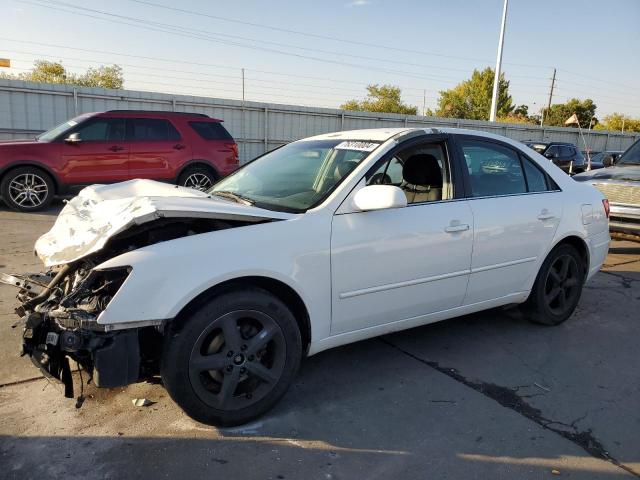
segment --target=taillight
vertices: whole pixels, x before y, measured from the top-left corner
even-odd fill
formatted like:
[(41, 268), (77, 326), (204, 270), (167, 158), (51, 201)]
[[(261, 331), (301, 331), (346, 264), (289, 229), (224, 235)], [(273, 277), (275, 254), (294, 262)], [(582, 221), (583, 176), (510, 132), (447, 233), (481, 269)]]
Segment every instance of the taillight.
[(238, 157), (238, 145), (235, 143), (229, 143), (224, 145), (226, 146), (232, 150), (233, 155), (237, 161)]
[(602, 199), (602, 201), (605, 213), (607, 218), (609, 218), (610, 214), (610, 209), (609, 200), (605, 198), (606, 199)]

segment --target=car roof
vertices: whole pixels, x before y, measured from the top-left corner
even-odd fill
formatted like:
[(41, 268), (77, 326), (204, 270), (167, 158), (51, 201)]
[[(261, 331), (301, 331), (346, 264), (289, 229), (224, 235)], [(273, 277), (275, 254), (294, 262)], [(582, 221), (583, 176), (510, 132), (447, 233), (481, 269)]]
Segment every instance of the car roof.
[(149, 118), (186, 117), (191, 117), (195, 120), (201, 121), (224, 122), (220, 119), (212, 118), (205, 114), (199, 113), (164, 111), (138, 110), (126, 110), (112, 110), (101, 112), (96, 112), (85, 114), (83, 115), (92, 116), (111, 117), (113, 116), (129, 118)]
[(502, 141), (516, 145), (522, 145), (521, 142), (499, 135), (494, 134), (489, 132), (469, 129), (440, 127), (414, 128), (406, 127), (408, 128), (384, 128), (370, 129), (352, 130), (328, 133), (315, 136), (303, 139), (304, 140), (330, 140), (334, 139), (341, 140), (356, 140), (365, 141), (384, 142), (399, 135), (414, 132), (421, 132), (425, 134), (436, 134), (441, 133), (457, 135), (473, 135)]

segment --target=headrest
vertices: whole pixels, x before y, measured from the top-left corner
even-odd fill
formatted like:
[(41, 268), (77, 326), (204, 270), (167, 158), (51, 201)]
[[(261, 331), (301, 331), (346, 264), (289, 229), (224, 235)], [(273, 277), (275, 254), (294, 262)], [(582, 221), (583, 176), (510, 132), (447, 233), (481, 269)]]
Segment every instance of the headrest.
[(442, 173), (436, 157), (430, 154), (415, 154), (410, 157), (404, 162), (403, 169), (403, 178), (408, 184), (422, 186), (429, 186), (433, 188), (442, 188)]

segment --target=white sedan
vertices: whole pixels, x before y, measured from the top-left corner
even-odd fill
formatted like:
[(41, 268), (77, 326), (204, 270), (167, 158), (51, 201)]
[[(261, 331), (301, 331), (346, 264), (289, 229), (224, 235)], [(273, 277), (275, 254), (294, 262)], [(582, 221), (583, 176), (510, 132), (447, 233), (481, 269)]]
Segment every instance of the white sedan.
[(1, 276), (3, 281), (20, 287), (18, 312), (25, 322), (23, 349), (47, 375), (64, 381), (68, 397), (74, 395), (68, 359), (76, 360), (99, 386), (114, 387), (159, 374), (171, 397), (194, 419), (208, 424), (237, 425), (263, 414), (279, 400), (292, 382), (302, 358), (339, 345), (508, 304), (519, 304), (531, 321), (554, 326), (572, 316), (584, 284), (600, 268), (609, 247), (608, 203), (594, 187), (576, 182), (542, 156), (518, 142), (487, 133), (452, 129), (413, 129), (405, 128), (337, 132), (300, 140), (258, 157), (205, 193), (146, 180), (87, 187), (64, 207), (53, 228), (36, 242), (36, 251), (49, 270), (41, 274)]

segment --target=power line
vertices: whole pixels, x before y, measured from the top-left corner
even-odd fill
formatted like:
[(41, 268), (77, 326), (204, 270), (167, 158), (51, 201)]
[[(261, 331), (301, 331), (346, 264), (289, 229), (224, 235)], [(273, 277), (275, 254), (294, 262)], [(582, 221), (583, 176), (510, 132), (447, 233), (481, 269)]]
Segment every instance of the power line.
[[(490, 63), (490, 59), (483, 59), (451, 55), (433, 52), (396, 47), (387, 45), (353, 40), (320, 34), (289, 29), (258, 23), (239, 20), (186, 9), (179, 8), (142, 0), (128, 0), (136, 3), (198, 16), (210, 18), (222, 21), (245, 25), (313, 38), (328, 40), (356, 45), (378, 48), (401, 52), (446, 58), (470, 61), (480, 61), (484, 63)], [(549, 68), (548, 66), (516, 63), (512, 63), (504, 62), (515, 66), (519, 66), (535, 68)]]
[[(220, 43), (248, 49), (263, 51), (309, 60), (345, 66), (394, 74), (400, 74), (415, 78), (437, 80), (452, 78), (440, 75), (394, 70), (366, 65), (294, 53), (267, 47), (246, 44), (217, 37), (211, 37), (211, 33), (206, 36), (191, 32), (184, 27), (150, 21), (134, 17), (130, 17), (92, 9), (62, 2), (56, 2), (50, 0), (50, 3), (66, 5), (79, 10), (92, 12), (107, 16), (127, 19), (136, 22), (135, 24), (124, 21), (100, 17), (79, 11), (75, 11), (26, 0), (16, 0), (16, 1), (54, 10), (92, 18), (104, 21), (121, 24), (164, 33), (216, 43)], [(360, 58), (378, 61), (386, 61), (430, 68), (435, 67), (382, 59), (371, 57), (360, 57)], [(258, 40), (235, 36), (250, 41), (260, 41)], [(340, 52), (325, 52), (340, 56)], [(287, 48), (299, 48), (295, 46), (287, 45)], [(527, 78), (543, 78), (541, 77), (523, 76)], [(156, 28), (148, 25), (161, 25)], [(469, 71), (465, 69), (455, 69), (458, 70)]]

